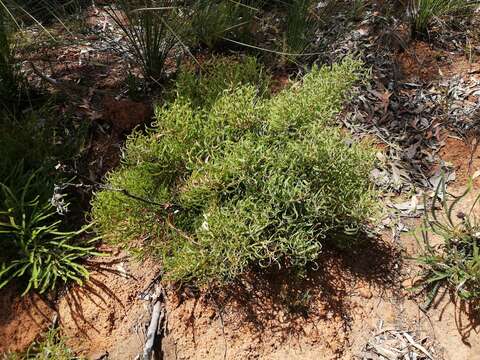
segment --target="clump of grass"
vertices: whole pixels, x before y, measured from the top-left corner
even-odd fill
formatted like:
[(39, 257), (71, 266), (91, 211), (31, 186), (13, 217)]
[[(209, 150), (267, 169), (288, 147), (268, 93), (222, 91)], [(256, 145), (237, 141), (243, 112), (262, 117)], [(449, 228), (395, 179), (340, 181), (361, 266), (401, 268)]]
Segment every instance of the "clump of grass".
[(183, 33), (188, 26), (189, 20), (176, 0), (120, 0), (106, 7), (107, 12), (125, 36), (126, 48), (117, 48), (120, 53), (127, 52), (135, 63), (142, 69), (146, 80), (155, 82), (161, 80), (165, 74), (166, 61), (183, 37)]
[(177, 281), (192, 281), (200, 284), (215, 281), (221, 282), (233, 280), (250, 269), (274, 266), (303, 269), (317, 258), (326, 239), (343, 246), (353, 246), (357, 233), (363, 229), (375, 212), (375, 194), (369, 180), (375, 152), (367, 145), (355, 143), (337, 129), (328, 126), (334, 115), (338, 113), (352, 85), (363, 73), (358, 62), (348, 59), (332, 68), (313, 68), (303, 81), (271, 98), (261, 97), (256, 86), (224, 84), (226, 88), (206, 106), (193, 106), (189, 97), (180, 96), (173, 102), (157, 109), (157, 124), (145, 134), (136, 133), (129, 138), (121, 168), (109, 175), (108, 182), (112, 188), (127, 190), (134, 198), (121, 192), (102, 191), (95, 195), (92, 214), (105, 238), (145, 255), (156, 255), (161, 259), (168, 278)]
[[(433, 203), (429, 212), (425, 211), (424, 221), (419, 242), (423, 249), (423, 254), (415, 259), (423, 269), (420, 285), (428, 291), (428, 301), (425, 307), (428, 308), (435, 298), (440, 288), (444, 286), (455, 292), (460, 299), (476, 303), (480, 298), (480, 222), (477, 211), (480, 198), (480, 194), (476, 197), (467, 213), (457, 211), (458, 207), (467, 194), (471, 191), (471, 186), (462, 194), (451, 201), (447, 201), (445, 183), (441, 182), (437, 189)], [(443, 193), (443, 200), (441, 204), (442, 211), (438, 210), (438, 195)], [(441, 241), (437, 244), (433, 245), (431, 241), (432, 236), (438, 237)]]
[(311, 44), (315, 41), (314, 36), (319, 24), (318, 19), (314, 19), (314, 14), (312, 10), (314, 3), (312, 0), (291, 0), (286, 6), (286, 20), (284, 36), (286, 49), (286, 52), (297, 54), (302, 54), (306, 52), (311, 48)]
[(85, 0), (0, 0), (0, 7), (7, 11), (12, 20), (18, 24), (29, 24), (34, 23), (39, 24), (45, 21), (59, 20), (66, 15), (78, 10), (83, 6), (89, 3)]
[(410, 7), (409, 14), (411, 22), (412, 34), (417, 35), (426, 35), (429, 25), (435, 20), (440, 19), (446, 16), (453, 15), (464, 16), (470, 13), (473, 9), (479, 5), (479, 1), (473, 0), (412, 0)]
[(251, 27), (255, 14), (258, 10), (254, 6), (256, 2), (245, 0), (236, 1), (226, 0), (196, 0), (190, 8), (193, 14), (190, 26), (194, 43), (213, 49), (225, 43), (225, 38), (245, 42), (250, 40), (251, 36)]
[(74, 355), (74, 353), (66, 344), (58, 329), (52, 329), (43, 334), (41, 338), (30, 345), (26, 351), (22, 353), (10, 353), (5, 355), (2, 359), (9, 360), (78, 360), (82, 359)]

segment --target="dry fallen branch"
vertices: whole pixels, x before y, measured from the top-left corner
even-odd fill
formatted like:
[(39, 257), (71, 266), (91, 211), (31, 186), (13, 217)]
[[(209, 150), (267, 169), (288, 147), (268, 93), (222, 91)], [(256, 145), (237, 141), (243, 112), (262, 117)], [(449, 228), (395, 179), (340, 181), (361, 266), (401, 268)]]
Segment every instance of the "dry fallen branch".
[(162, 338), (164, 333), (163, 329), (161, 325), (165, 320), (166, 311), (165, 306), (166, 296), (164, 288), (160, 285), (157, 290), (153, 299), (153, 306), (150, 323), (147, 332), (146, 337), (146, 341), (144, 346), (142, 360), (151, 360), (154, 352), (155, 343), (159, 343)]

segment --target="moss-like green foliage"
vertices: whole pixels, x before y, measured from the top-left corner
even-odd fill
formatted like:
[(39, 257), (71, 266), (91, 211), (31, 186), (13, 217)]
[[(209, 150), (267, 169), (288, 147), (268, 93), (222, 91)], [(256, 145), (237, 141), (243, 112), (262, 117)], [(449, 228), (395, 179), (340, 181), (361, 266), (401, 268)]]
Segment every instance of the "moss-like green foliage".
[(159, 256), (170, 279), (200, 283), (231, 280), (253, 267), (266, 267), (277, 265), (303, 268), (318, 257), (325, 239), (329, 238), (346, 246), (352, 245), (356, 234), (375, 212), (374, 194), (368, 178), (373, 164), (373, 152), (367, 145), (355, 143), (339, 130), (328, 125), (338, 112), (352, 85), (362, 74), (361, 64), (348, 58), (343, 63), (327, 68), (313, 68), (303, 81), (270, 99), (259, 96), (257, 86), (239, 85), (215, 92), (219, 94), (207, 107), (194, 107), (189, 97), (180, 96), (171, 104), (157, 109), (157, 124), (145, 134), (136, 133), (128, 140), (122, 167), (109, 175), (108, 181), (113, 188), (123, 189), (147, 201), (140, 201), (121, 192), (105, 191), (97, 193), (93, 202), (93, 215), (102, 234), (112, 241), (137, 250), (141, 253)]

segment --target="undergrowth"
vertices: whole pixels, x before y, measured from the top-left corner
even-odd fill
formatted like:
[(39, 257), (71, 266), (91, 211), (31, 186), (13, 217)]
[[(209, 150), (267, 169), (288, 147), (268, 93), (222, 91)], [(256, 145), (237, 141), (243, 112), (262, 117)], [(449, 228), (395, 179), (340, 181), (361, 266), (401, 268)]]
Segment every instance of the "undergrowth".
[(27, 350), (21, 353), (7, 353), (0, 359), (7, 360), (80, 360), (81, 358), (77, 357), (71, 349), (69, 349), (60, 333), (58, 329), (51, 329), (41, 336), (41, 338), (30, 345)]
[[(447, 199), (445, 186), (443, 182), (438, 186), (430, 212), (425, 211), (424, 223), (421, 229), (421, 236), (418, 240), (423, 249), (423, 254), (416, 259), (423, 269), (419, 285), (427, 290), (428, 294), (427, 308), (433, 303), (441, 287), (446, 287), (454, 292), (460, 299), (473, 302), (478, 311), (478, 302), (480, 295), (480, 222), (478, 216), (478, 210), (480, 195), (476, 196), (466, 212), (458, 210), (467, 195), (472, 191), (471, 186), (462, 194), (451, 201)], [(440, 205), (437, 200), (439, 194), (443, 194), (443, 200)]]
[(361, 64), (348, 58), (340, 64), (321, 68), (315, 67), (302, 81), (269, 99), (260, 97), (257, 86), (247, 84), (239, 85), (223, 82), (224, 87), (210, 107), (194, 107), (188, 97), (179, 96), (173, 103), (157, 108), (157, 123), (145, 134), (137, 132), (128, 137), (122, 166), (108, 176), (108, 183), (113, 188), (126, 190), (137, 199), (117, 191), (102, 191), (96, 194), (93, 203), (93, 218), (106, 239), (131, 249), (141, 255), (155, 255), (161, 257), (168, 279), (201, 283), (232, 280), (252, 267), (286, 266), (301, 269), (317, 258), (327, 238), (343, 246), (352, 246), (358, 233), (375, 212), (374, 195), (369, 180), (374, 153), (367, 145), (355, 143), (340, 131), (327, 125), (338, 112), (352, 85), (363, 73)]
[(225, 38), (245, 42), (251, 42), (253, 37), (251, 31), (254, 20), (254, 16), (258, 11), (256, 1), (248, 0), (233, 1), (227, 0), (194, 0), (191, 9), (193, 15), (190, 25), (192, 34), (192, 38), (190, 41), (193, 45), (197, 44), (212, 49), (218, 47), (225, 42)]
[(71, 223), (65, 215), (69, 208), (67, 190), (61, 189), (58, 193), (54, 192), (55, 185), (66, 182), (65, 175), (55, 169), (57, 161), (70, 157), (78, 151), (80, 132), (69, 132), (66, 120), (62, 122), (62, 129), (57, 128), (56, 122), (42, 116), (43, 110), (25, 112), (21, 118), (3, 114), (0, 118), (0, 152), (2, 156), (0, 163), (0, 288), (12, 283), (17, 284), (24, 294), (33, 289), (40, 293), (52, 290), (71, 280), (81, 283), (89, 275), (82, 263), (83, 258), (97, 254), (91, 244), (95, 239), (89, 240), (86, 233), (89, 227)]
[(6, 111), (15, 113), (25, 94), (25, 82), (20, 70), (20, 63), (15, 59), (16, 51), (16, 46), (14, 37), (13, 26), (11, 19), (4, 8), (2, 8), (0, 3), (0, 111), (2, 112)]

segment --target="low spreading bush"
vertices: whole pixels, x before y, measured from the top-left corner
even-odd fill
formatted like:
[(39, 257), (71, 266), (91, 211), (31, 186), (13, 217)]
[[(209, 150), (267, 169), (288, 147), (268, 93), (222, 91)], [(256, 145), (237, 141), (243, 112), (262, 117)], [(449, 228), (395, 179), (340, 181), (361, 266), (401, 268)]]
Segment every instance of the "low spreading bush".
[[(443, 286), (452, 290), (458, 295), (460, 299), (470, 301), (478, 307), (480, 296), (480, 223), (478, 216), (478, 208), (480, 200), (480, 193), (474, 200), (467, 213), (458, 210), (459, 206), (471, 190), (470, 186), (466, 192), (450, 201), (446, 198), (445, 184), (441, 183), (438, 188), (430, 212), (425, 211), (424, 223), (419, 241), (423, 249), (423, 254), (416, 258), (423, 270), (419, 284), (428, 291), (428, 306), (433, 302), (439, 290)], [(441, 206), (444, 211), (438, 211), (438, 194), (445, 194)], [(442, 241), (432, 244), (432, 236), (436, 237)]]
[(224, 83), (225, 89), (207, 101), (205, 107), (194, 107), (189, 97), (179, 96), (171, 103), (157, 109), (157, 123), (145, 134), (137, 132), (128, 139), (122, 166), (108, 176), (109, 187), (120, 191), (102, 191), (96, 194), (93, 203), (93, 217), (106, 239), (132, 249), (142, 255), (155, 255), (160, 257), (168, 277), (173, 280), (201, 283), (232, 280), (252, 268), (263, 268), (275, 265), (302, 269), (317, 258), (326, 239), (343, 246), (350, 246), (375, 211), (374, 194), (369, 179), (374, 157), (370, 146), (355, 143), (340, 131), (328, 125), (338, 112), (352, 85), (362, 75), (361, 64), (349, 59), (331, 67), (314, 68), (301, 82), (270, 98), (259, 96), (258, 86)]
[(256, 87), (257, 91), (260, 96), (267, 95), (268, 88), (270, 79), (265, 70), (254, 57), (245, 57), (240, 63), (235, 57), (217, 57), (203, 62), (200, 69), (194, 69), (188, 65), (184, 65), (175, 80), (175, 85), (169, 97), (173, 100), (176, 98), (181, 98), (189, 102), (194, 107), (210, 108), (224, 91), (235, 86), (249, 84)]

